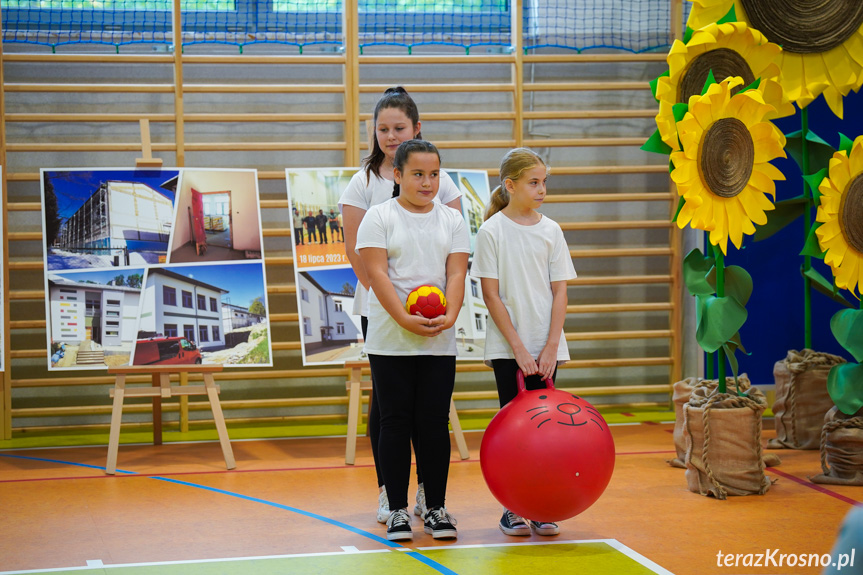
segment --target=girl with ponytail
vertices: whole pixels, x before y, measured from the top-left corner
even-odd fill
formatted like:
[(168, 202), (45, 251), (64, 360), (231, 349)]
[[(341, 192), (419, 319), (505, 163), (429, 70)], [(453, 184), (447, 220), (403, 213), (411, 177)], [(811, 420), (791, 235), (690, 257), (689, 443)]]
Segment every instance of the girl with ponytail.
[[(505, 154), (500, 167), (501, 185), (494, 191), (478, 234), (470, 273), (481, 280), (483, 298), (492, 320), (488, 325), (484, 355), (485, 363), (493, 368), (501, 407), (510, 402), (517, 394), (517, 372), (523, 372), (527, 389), (545, 389), (544, 379), (554, 379), (558, 366), (571, 358), (563, 333), (567, 302), (567, 280), (575, 278), (576, 274), (562, 230), (557, 223), (537, 211), (545, 198), (548, 167), (539, 155), (527, 148), (516, 148)], [(507, 535), (529, 536), (532, 528), (538, 535), (555, 535), (559, 533), (558, 525), (541, 517), (531, 518), (530, 523), (505, 508), (498, 527)]]

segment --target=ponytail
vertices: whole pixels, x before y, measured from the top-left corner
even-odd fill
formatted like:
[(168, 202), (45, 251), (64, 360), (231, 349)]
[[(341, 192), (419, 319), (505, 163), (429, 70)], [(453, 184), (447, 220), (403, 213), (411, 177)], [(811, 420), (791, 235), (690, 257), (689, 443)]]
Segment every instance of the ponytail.
[(488, 205), (484, 215), (484, 221), (489, 219), (492, 216), (507, 206), (510, 200), (508, 191), (506, 189), (504, 185), (498, 185), (491, 195), (489, 205)]
[(546, 173), (550, 170), (539, 154), (527, 148), (514, 148), (508, 152), (501, 161), (499, 173), (501, 185), (496, 188), (491, 196), (489, 204), (484, 215), (484, 220), (488, 220), (492, 216), (507, 206), (510, 200), (510, 195), (506, 187), (506, 180), (516, 181), (526, 171), (538, 165), (546, 166)]

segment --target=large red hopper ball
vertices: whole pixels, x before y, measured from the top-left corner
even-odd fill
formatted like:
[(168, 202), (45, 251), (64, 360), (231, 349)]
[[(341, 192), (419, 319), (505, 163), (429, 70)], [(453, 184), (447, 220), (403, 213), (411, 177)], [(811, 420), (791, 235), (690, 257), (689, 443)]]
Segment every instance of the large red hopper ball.
[(583, 512), (599, 498), (609, 483), (614, 468), (615, 448), (607, 423), (592, 405), (579, 397), (555, 388), (550, 380), (546, 381), (547, 389), (526, 391), (522, 372), (519, 370), (519, 391), (515, 399), (501, 409), (493, 418), (486, 430), (481, 443), (480, 458), (482, 474), (492, 494), (504, 507), (525, 518), (538, 521), (559, 521), (573, 517)]

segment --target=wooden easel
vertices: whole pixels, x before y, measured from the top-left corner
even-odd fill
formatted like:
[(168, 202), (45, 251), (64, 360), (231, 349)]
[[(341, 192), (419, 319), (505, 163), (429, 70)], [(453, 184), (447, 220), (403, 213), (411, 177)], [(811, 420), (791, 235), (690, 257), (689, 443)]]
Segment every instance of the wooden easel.
[(147, 119), (139, 119), (142, 141), (142, 150), (143, 158), (136, 158), (136, 167), (141, 168), (161, 168), (163, 164), (162, 158), (152, 158), (152, 147), (151, 142), (149, 120)]
[[(153, 445), (162, 445), (161, 399), (176, 396), (200, 395), (207, 394), (227, 468), (233, 470), (236, 466), (232, 450), (218, 396), (220, 388), (214, 383), (213, 373), (222, 371), (223, 365), (169, 365), (167, 366), (127, 366), (109, 367), (108, 373), (115, 375), (115, 386), (110, 392), (113, 402), (106, 469), (106, 473), (113, 475), (116, 471), (117, 455), (124, 397), (151, 397), (153, 401)], [(202, 373), (204, 385), (188, 385), (174, 386), (170, 385), (170, 373)], [(152, 386), (126, 388), (126, 376), (152, 374)]]
[[(358, 428), (362, 413), (362, 391), (369, 391), (369, 402), (373, 401), (372, 394), (372, 383), (370, 379), (362, 380), (362, 370), (369, 367), (369, 363), (364, 361), (345, 362), (345, 367), (351, 371), (346, 383), (349, 398), (345, 464), (351, 465), (355, 463)], [(453, 400), (451, 400), (449, 417), (452, 430), (462, 460), (468, 459), (470, 455)]]

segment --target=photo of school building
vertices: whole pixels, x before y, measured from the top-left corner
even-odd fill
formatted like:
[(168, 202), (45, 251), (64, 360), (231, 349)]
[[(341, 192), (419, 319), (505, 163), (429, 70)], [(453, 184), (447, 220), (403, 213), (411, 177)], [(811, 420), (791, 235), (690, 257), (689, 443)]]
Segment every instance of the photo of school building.
[(48, 279), (49, 351), (49, 367), (56, 368), (106, 365), (106, 355), (124, 356), (125, 360), (115, 364), (121, 365), (127, 363), (136, 334), (135, 329), (141, 291), (139, 287), (115, 284), (114, 282), (98, 283), (91, 278), (90, 274), (49, 274)]
[(176, 337), (181, 336), (195, 343), (201, 351), (224, 346), (222, 320), (221, 299), (228, 291), (219, 287), (180, 274), (165, 268), (151, 268), (149, 272), (143, 297), (145, 303), (139, 326), (139, 333), (147, 337), (159, 334), (165, 337)]
[(362, 351), (362, 330), (359, 316), (352, 315), (354, 296), (350, 293), (329, 291), (322, 286), (317, 274), (327, 274), (327, 269), (314, 272), (298, 272), (297, 292), (299, 301), (304, 359), (311, 363), (319, 363), (329, 360), (341, 362), (360, 358)]
[[(144, 265), (158, 263), (165, 260), (172, 227), (174, 208), (172, 191), (162, 185), (177, 172), (150, 172), (141, 177), (133, 170), (92, 171), (76, 170), (72, 171), (46, 171), (43, 175), (44, 194), (53, 198), (53, 205), (59, 206), (56, 213), (45, 213), (46, 218), (55, 220), (59, 226), (55, 234), (46, 234), (48, 269), (72, 269)], [(46, 223), (46, 231), (53, 227)]]

